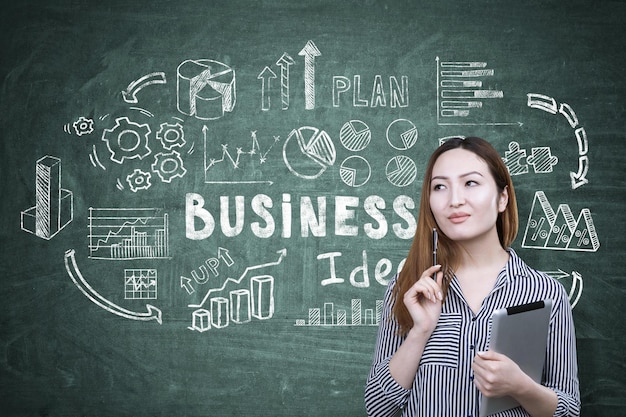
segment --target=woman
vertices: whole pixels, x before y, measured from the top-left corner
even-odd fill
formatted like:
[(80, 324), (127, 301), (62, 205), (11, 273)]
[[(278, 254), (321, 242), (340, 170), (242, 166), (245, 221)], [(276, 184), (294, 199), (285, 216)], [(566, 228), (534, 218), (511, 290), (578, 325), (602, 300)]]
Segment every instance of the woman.
[[(469, 137), (448, 139), (431, 156), (424, 177), (417, 228), (404, 268), (390, 283), (387, 290), (372, 367), (367, 380), (365, 399), (368, 414), (374, 416), (390, 416), (402, 409), (402, 416), (478, 416), (481, 397), (513, 396), (522, 406), (497, 414), (504, 416), (579, 416), (580, 407), (574, 326), (569, 301), (564, 289), (557, 281), (527, 266), (510, 247), (517, 233), (518, 219), (514, 189), (508, 170), (496, 150), (482, 138)], [(489, 318), (496, 309), (544, 299), (553, 300), (546, 360), (542, 384), (535, 383), (515, 363), (505, 356), (488, 350)], [(431, 232), (434, 227), (439, 231), (438, 265), (432, 266)]]

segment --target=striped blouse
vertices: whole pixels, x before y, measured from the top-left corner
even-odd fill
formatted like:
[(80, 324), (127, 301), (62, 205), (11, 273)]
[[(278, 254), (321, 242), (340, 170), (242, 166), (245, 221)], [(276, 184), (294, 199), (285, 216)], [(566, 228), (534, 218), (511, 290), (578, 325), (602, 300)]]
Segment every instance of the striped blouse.
[[(437, 325), (426, 345), (412, 388), (407, 391), (395, 381), (389, 372), (389, 361), (405, 338), (397, 335), (398, 326), (392, 314), (392, 289), (397, 278), (392, 279), (385, 294), (383, 310), (372, 365), (365, 388), (365, 403), (368, 415), (377, 417), (398, 415), (409, 416), (438, 417), (477, 417), (482, 394), (473, 383), (472, 362), (475, 352), (487, 350), (491, 314), (497, 309), (551, 298), (554, 303), (551, 313), (546, 360), (542, 384), (554, 390), (558, 398), (558, 405), (554, 416), (578, 416), (580, 412), (579, 386), (577, 373), (576, 342), (571, 308), (564, 287), (555, 280), (525, 264), (513, 250), (509, 249), (510, 259), (499, 275), (493, 289), (483, 303), (476, 316), (465, 301), (456, 276), (452, 281)], [(500, 417), (529, 416), (527, 412), (521, 407), (495, 414)]]

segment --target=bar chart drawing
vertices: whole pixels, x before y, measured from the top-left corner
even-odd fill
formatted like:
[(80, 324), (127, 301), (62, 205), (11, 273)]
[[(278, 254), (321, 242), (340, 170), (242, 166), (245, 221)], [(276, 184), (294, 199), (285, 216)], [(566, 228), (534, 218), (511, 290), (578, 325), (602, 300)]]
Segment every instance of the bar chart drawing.
[(316, 326), (331, 327), (360, 326), (378, 326), (381, 318), (383, 305), (383, 300), (376, 300), (375, 304), (375, 308), (369, 308), (363, 309), (362, 299), (351, 299), (349, 318), (347, 309), (336, 308), (335, 304), (331, 302), (325, 302), (322, 308), (309, 308), (308, 313), (308, 319), (297, 319), (294, 326), (307, 326), (318, 327)]
[(503, 90), (489, 88), (486, 81), (495, 75), (495, 70), (487, 67), (487, 62), (475, 61), (444, 61), (437, 57), (437, 125), (520, 125), (520, 122), (507, 122), (488, 120), (484, 117), (477, 117), (478, 114), (493, 113), (495, 103), (504, 98)]
[(73, 193), (68, 190), (61, 188), (61, 159), (48, 155), (37, 160), (35, 180), (35, 206), (21, 212), (21, 229), (47, 240), (51, 239), (73, 220)]
[[(250, 322), (254, 318), (260, 320), (267, 320), (273, 317), (275, 308), (274, 293), (274, 277), (269, 275), (251, 276), (249, 286), (235, 289), (228, 292), (227, 297), (220, 293), (208, 299), (209, 309), (202, 308), (195, 310), (192, 314), (192, 324), (188, 329), (202, 332), (214, 328), (218, 329), (226, 327), (230, 324), (241, 324)], [(225, 288), (216, 290), (220, 291)]]
[(94, 259), (122, 260), (139, 259), (169, 259), (169, 238), (168, 215), (155, 208), (89, 208), (89, 258)]
[(275, 279), (272, 275), (262, 274), (250, 276), (249, 280), (245, 279), (250, 272), (268, 267), (279, 265), (287, 254), (286, 248), (278, 251), (279, 257), (277, 261), (247, 267), (238, 279), (229, 278), (219, 287), (208, 290), (202, 301), (196, 304), (189, 304), (188, 306), (195, 309), (192, 313), (192, 324), (187, 329), (200, 332), (205, 332), (211, 329), (221, 329), (233, 324), (242, 324), (250, 322), (254, 319), (261, 320), (268, 320), (274, 316), (275, 306)]

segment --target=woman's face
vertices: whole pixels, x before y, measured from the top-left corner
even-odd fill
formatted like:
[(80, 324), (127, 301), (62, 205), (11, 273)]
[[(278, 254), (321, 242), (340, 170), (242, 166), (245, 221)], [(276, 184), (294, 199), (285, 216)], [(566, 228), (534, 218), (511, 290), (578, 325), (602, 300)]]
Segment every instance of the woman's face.
[(501, 194), (498, 190), (495, 181), (486, 162), (472, 152), (461, 148), (445, 151), (436, 161), (433, 167), (430, 187), (430, 206), (439, 229), (454, 241), (465, 242), (480, 240), (485, 237), (497, 238), (496, 222), (498, 214), (504, 210), (508, 202), (508, 194), (506, 188)]

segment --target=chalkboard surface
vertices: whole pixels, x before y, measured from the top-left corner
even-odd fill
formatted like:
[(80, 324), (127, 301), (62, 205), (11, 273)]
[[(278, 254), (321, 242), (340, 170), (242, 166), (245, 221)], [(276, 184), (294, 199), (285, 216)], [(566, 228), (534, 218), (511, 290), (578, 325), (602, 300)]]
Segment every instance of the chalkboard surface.
[(449, 135), (478, 135), (490, 140), (502, 155), (514, 179), (519, 200), (520, 232), (513, 247), (529, 264), (561, 281), (570, 295), (576, 327), (583, 416), (622, 416), (626, 410), (624, 391), (626, 229), (624, 219), (626, 133), (625, 33), (626, 3), (615, 1), (440, 1), (434, 2), (384, 1), (67, 1), (16, 1), (3, 6), (0, 21), (0, 121), (1, 149), (0, 406), (6, 416), (364, 416), (363, 388), (372, 357), (384, 288), (403, 262), (414, 232), (422, 175), (428, 155)]

